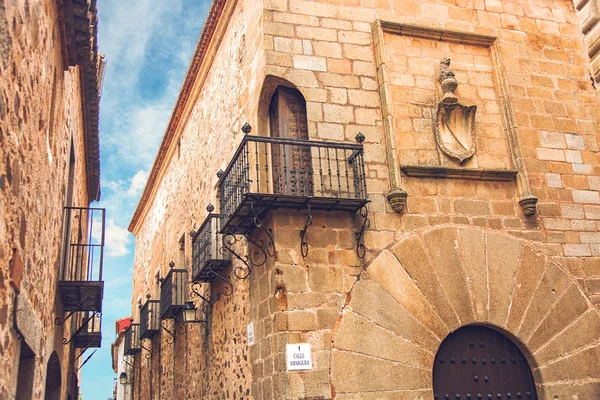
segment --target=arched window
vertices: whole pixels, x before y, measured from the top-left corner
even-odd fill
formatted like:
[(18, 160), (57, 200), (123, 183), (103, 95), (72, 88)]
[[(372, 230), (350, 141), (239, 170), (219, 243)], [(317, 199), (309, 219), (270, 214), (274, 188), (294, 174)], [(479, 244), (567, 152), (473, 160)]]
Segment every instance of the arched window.
[[(273, 169), (273, 184), (275, 193), (297, 196), (313, 196), (312, 165), (310, 147), (290, 144), (284, 145), (274, 145), (272, 153)], [(298, 90), (282, 86), (278, 86), (271, 99), (269, 110), (269, 121), (271, 136), (275, 138), (308, 140), (308, 126), (305, 99)]]
[(458, 399), (465, 400), (513, 399), (536, 400), (537, 396), (531, 370), (525, 357), (519, 349), (508, 337), (493, 329), (481, 326), (467, 326), (459, 329), (447, 337), (442, 343), (435, 357), (433, 372), (433, 381), (434, 399)]
[(47, 366), (46, 383), (45, 396), (45, 400), (60, 400), (61, 396), (61, 380), (60, 361), (55, 351), (51, 356), (48, 362)]

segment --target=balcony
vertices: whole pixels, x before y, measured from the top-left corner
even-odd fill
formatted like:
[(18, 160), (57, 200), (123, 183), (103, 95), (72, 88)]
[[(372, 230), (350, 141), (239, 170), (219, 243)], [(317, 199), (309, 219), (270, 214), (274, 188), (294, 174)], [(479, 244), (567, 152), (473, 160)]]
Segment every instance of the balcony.
[(103, 286), (102, 275), (105, 223), (105, 210), (98, 208), (65, 207), (63, 218), (63, 244), (61, 252), (61, 267), (59, 272), (58, 287), (64, 310), (68, 312), (84, 311), (101, 312), (102, 308)]
[(150, 300), (148, 295), (147, 297), (148, 299), (142, 307), (140, 311), (140, 339), (150, 338), (160, 330), (160, 300)]
[(141, 351), (141, 347), (139, 331), (139, 324), (132, 323), (129, 328), (125, 331), (124, 344), (124, 355), (133, 355)]
[(174, 318), (184, 309), (187, 298), (187, 288), (188, 286), (187, 269), (175, 269), (173, 261), (169, 265), (171, 269), (167, 275), (162, 281), (161, 286), (160, 313), (161, 319)]
[(209, 213), (214, 209), (212, 205), (208, 205), (209, 214), (197, 232), (191, 232), (192, 240), (192, 281), (197, 282), (210, 282), (231, 264), (231, 253), (223, 251), (222, 244), (223, 236), (220, 232), (220, 214)]
[(101, 333), (101, 315), (96, 312), (86, 312), (88, 311), (80, 313), (80, 317), (75, 319), (80, 327), (75, 333), (73, 337), (74, 348), (100, 348), (102, 336)]
[(226, 234), (248, 234), (257, 226), (256, 222), (264, 218), (271, 210), (282, 208), (356, 212), (366, 205), (367, 199), (362, 140), (364, 136), (357, 136), (358, 144), (350, 143), (335, 143), (307, 140), (254, 136), (246, 135), (242, 141), (225, 171), (220, 173), (219, 187), (221, 207), (221, 233)]

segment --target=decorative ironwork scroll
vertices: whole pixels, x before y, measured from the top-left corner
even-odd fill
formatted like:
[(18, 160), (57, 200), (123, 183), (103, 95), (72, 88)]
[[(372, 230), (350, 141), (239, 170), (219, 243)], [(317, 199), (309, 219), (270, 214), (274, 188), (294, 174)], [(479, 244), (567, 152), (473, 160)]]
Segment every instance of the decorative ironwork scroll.
[(202, 311), (206, 316), (212, 314), (213, 306), (213, 302), (208, 298), (204, 296), (200, 293), (200, 288), (201, 282), (191, 282), (191, 289), (190, 298), (200, 298), (203, 302), (202, 307)]
[(357, 255), (361, 258), (365, 257), (366, 252), (366, 248), (364, 244), (364, 234), (366, 230), (370, 227), (370, 221), (368, 217), (368, 208), (365, 206), (363, 206), (360, 211), (360, 215), (363, 219), (362, 225), (358, 232), (355, 232), (355, 236), (357, 241), (357, 248), (356, 246)]
[(306, 215), (307, 217), (303, 228), (300, 232), (301, 243), (300, 246), (301, 253), (303, 257), (307, 257), (309, 248), (305, 238), (308, 228), (313, 222), (309, 203)]

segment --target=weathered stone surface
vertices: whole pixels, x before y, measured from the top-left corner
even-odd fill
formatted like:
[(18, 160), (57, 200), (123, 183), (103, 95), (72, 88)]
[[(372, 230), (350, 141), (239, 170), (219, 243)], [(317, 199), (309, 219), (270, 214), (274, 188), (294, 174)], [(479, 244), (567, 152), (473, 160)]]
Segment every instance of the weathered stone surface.
[(430, 368), (433, 364), (433, 354), (418, 347), (391, 331), (377, 325), (353, 312), (345, 312), (342, 316), (341, 326), (335, 336), (334, 343), (336, 349), (358, 353), (382, 359), (422, 368)]
[(424, 246), (419, 237), (412, 236), (398, 243), (392, 250), (415, 284), (426, 295), (440, 317), (449, 328), (454, 329), (459, 326), (459, 322), (455, 312), (452, 308), (444, 289), (440, 284), (436, 272), (436, 268), (428, 256)]
[(564, 294), (556, 303), (553, 308), (526, 343), (531, 352), (535, 351), (568, 326), (585, 312), (588, 308), (588, 301), (577, 284), (571, 284)]
[(537, 288), (530, 304), (524, 316), (522, 323), (517, 331), (519, 336), (526, 342), (554, 304), (562, 295), (570, 283), (570, 278), (555, 262), (550, 262), (547, 266), (544, 274)]
[(522, 255), (516, 280), (516, 284), (512, 302), (506, 327), (510, 332), (516, 332), (520, 325), (528, 308), (546, 268), (547, 259), (544, 255), (534, 248), (530, 246), (525, 246)]
[(600, 313), (595, 309), (591, 309), (552, 339), (551, 341), (534, 353), (535, 359), (542, 365), (557, 359), (587, 346), (597, 340), (597, 335), (600, 330)]
[(405, 309), (388, 293), (375, 282), (373, 280), (362, 278), (355, 286), (351, 294), (351, 300), (349, 304), (350, 309), (363, 316), (374, 323), (401, 336), (406, 339), (411, 341), (426, 350), (433, 352), (437, 350), (440, 340)]
[(465, 281), (467, 290), (469, 290), (472, 302), (473, 312), (475, 320), (482, 321), (488, 320), (489, 310), (488, 301), (488, 276), (484, 232), (474, 229), (458, 228), (458, 244), (461, 250), (462, 264), (465, 271)]
[(332, 354), (332, 374), (331, 381), (337, 393), (372, 392), (378, 390), (382, 391), (419, 389), (430, 386), (431, 375), (429, 371), (389, 361), (333, 349)]
[[(218, 46), (210, 46), (202, 70), (207, 74), (190, 77), (197, 83), (190, 101), (175, 107), (181, 117), (173, 133), (181, 137), (181, 157), (165, 158), (148, 190), (153, 194), (140, 207), (145, 212), (135, 228), (137, 244), (133, 298), (152, 288), (147, 265), (164, 265), (177, 254), (178, 240), (205, 216), (192, 212), (215, 200), (217, 180), (192, 171), (216, 171), (226, 167), (241, 138), (240, 127), (246, 121), (254, 127), (251, 134), (270, 135), (269, 104), (276, 85), (297, 87), (307, 101), (307, 128), (310, 139), (352, 142), (359, 131), (365, 134), (364, 153), (371, 225), (364, 236), (367, 252), (363, 260), (356, 255), (356, 231), (362, 220), (347, 213), (315, 211), (306, 238), (311, 250), (304, 258), (300, 253), (299, 232), (305, 221), (304, 210), (276, 209), (263, 222), (275, 235), (276, 255), (254, 269), (248, 281), (237, 283), (233, 301), (220, 294), (226, 286), (215, 282), (212, 287), (219, 311), (213, 315), (213, 339), (200, 350), (200, 338), (191, 338), (190, 357), (203, 360), (192, 381), (202, 382), (202, 390), (190, 393), (208, 398), (303, 399), (431, 399), (431, 368), (408, 369), (413, 360), (404, 346), (432, 355), (448, 332), (470, 322), (494, 325), (535, 349), (538, 366), (573, 356), (598, 339), (593, 318), (582, 314), (583, 304), (600, 303), (594, 282), (598, 279), (597, 211), (598, 94), (590, 84), (586, 51), (582, 45), (575, 11), (569, 2), (549, 2), (542, 7), (516, 2), (443, 2), (432, 0), (395, 2), (370, 0), (265, 1), (240, 0), (233, 6)], [(451, 56), (461, 103), (477, 105), (475, 156), (461, 165), (440, 154), (434, 140), (432, 118), (440, 94), (433, 76), (435, 62)], [(515, 182), (456, 179), (399, 177), (402, 163), (438, 165), (458, 169), (520, 169)], [(311, 373), (285, 371), (285, 343), (311, 343), (316, 369)], [(397, 187), (408, 192), (408, 208), (403, 215), (393, 213), (384, 195)], [(539, 199), (538, 216), (524, 217), (518, 201), (529, 191)], [(258, 342), (244, 353), (245, 326), (253, 321)], [(538, 381), (548, 393), (566, 394), (563, 385)], [(588, 369), (570, 372), (574, 382), (589, 382)], [(161, 398), (173, 398), (172, 370), (162, 384), (167, 390)], [(575, 385), (582, 397), (593, 392), (594, 384)], [(403, 23), (381, 33), (378, 20)], [(175, 139), (162, 147), (163, 154), (175, 154)], [(0, 168), (0, 182), (9, 187), (8, 173)], [(10, 111), (14, 95), (1, 95)], [(410, 22), (421, 26), (418, 37), (411, 33)], [(377, 338), (394, 345), (377, 347)], [(576, 283), (586, 290), (582, 295), (574, 290)], [(266, 239), (257, 228), (253, 239)], [(380, 357), (403, 360), (399, 365)], [(574, 335), (571, 346), (565, 333)]]
[(596, 379), (600, 378), (600, 347), (597, 345), (578, 352), (574, 353), (569, 356), (538, 368), (534, 373), (544, 382), (549, 383), (563, 381), (572, 381), (581, 380), (583, 376), (588, 379)]
[(461, 325), (469, 324), (474, 320), (470, 294), (466, 284), (465, 273), (462, 264), (457, 232), (456, 228), (443, 228), (424, 233), (424, 245), (428, 249), (437, 277), (456, 313)]
[(487, 257), (489, 280), (490, 301), (489, 305), (490, 309), (489, 321), (499, 326), (504, 326), (507, 319), (512, 296), (514, 292), (515, 282), (518, 267), (522, 249), (522, 244), (518, 241), (505, 235), (493, 233), (486, 234)]
[(388, 293), (410, 313), (429, 329), (435, 333), (437, 337), (445, 337), (448, 329), (427, 299), (414, 283), (410, 277), (402, 267), (398, 260), (388, 251), (383, 251), (371, 264), (367, 270), (371, 279), (375, 281)]

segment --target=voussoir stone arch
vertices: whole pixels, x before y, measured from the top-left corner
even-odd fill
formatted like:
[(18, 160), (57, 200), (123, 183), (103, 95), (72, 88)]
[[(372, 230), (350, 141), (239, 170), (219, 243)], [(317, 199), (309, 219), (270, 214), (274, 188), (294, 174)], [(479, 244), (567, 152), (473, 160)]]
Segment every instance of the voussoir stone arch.
[(339, 399), (432, 399), (432, 368), (435, 355), (443, 339), (462, 326), (476, 324), (494, 327), (511, 338), (521, 349), (529, 361), (541, 400), (568, 394), (573, 399), (600, 398), (600, 315), (578, 283), (568, 271), (531, 242), (507, 234), (475, 227), (441, 226), (417, 231), (380, 253), (370, 262), (352, 290), (332, 339), (331, 382)]

